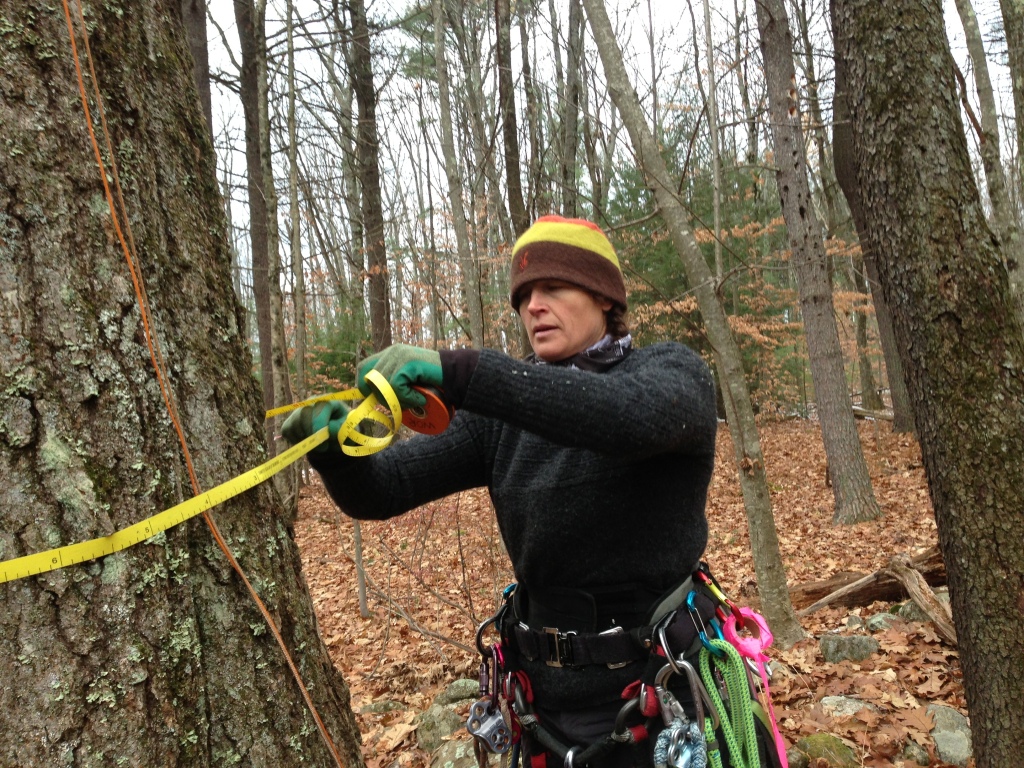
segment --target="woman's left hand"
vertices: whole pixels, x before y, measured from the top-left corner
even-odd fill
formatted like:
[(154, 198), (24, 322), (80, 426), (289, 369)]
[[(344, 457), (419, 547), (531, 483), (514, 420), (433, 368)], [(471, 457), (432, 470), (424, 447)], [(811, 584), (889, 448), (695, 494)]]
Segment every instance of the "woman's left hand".
[(402, 408), (421, 407), (426, 404), (426, 398), (412, 387), (417, 386), (428, 386), (441, 389), (443, 377), (440, 355), (436, 351), (405, 344), (395, 344), (367, 358), (358, 368), (356, 385), (365, 397), (375, 392), (371, 383), (367, 382), (365, 376), (371, 370), (375, 370), (383, 375), (394, 390)]

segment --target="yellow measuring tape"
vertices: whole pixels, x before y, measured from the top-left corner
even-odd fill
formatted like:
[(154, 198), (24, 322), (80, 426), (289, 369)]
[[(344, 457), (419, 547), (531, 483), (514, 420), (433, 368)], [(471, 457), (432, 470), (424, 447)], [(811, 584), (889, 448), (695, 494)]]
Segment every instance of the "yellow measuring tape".
[[(0, 562), (0, 583), (40, 574), (105, 556), (140, 543), (247, 491), (271, 477), (329, 439), (329, 428), (325, 427), (261, 465), (186, 501), (110, 535)], [(338, 434), (342, 450), (348, 455), (365, 456), (383, 449), (392, 442), (401, 424), (401, 409), (392, 388), (379, 372), (371, 370), (365, 378), (375, 385), (384, 398), (390, 414), (378, 411), (379, 399), (372, 394), (349, 413)], [(319, 402), (334, 400), (356, 400), (363, 396), (353, 389), (310, 399), (268, 411), (267, 418)], [(363, 420), (375, 421), (384, 425), (388, 433), (382, 437), (372, 437), (356, 431)]]

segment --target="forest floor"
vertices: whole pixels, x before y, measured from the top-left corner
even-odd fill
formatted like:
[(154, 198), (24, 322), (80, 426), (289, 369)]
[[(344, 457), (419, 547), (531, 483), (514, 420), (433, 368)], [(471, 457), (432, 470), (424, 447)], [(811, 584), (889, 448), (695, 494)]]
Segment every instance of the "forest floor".
[[(350, 687), (368, 766), (415, 768), (429, 764), (429, 756), (416, 746), (415, 719), (453, 679), (477, 677), (479, 658), (474, 649), (475, 627), (494, 612), (501, 592), (513, 579), (485, 490), (463, 492), (390, 521), (361, 524), (369, 616), (361, 618), (354, 560), (354, 524), (341, 515), (316, 480), (302, 491), (296, 532), (323, 639)], [(809, 637), (788, 650), (769, 652), (783, 666), (771, 685), (782, 732), (789, 743), (821, 730), (838, 736), (855, 749), (865, 766), (900, 765), (902, 747), (910, 737), (934, 753), (926, 705), (940, 702), (966, 714), (957, 650), (939, 638), (932, 624), (900, 622), (875, 636), (882, 649), (864, 662), (824, 663), (817, 640), (826, 632), (852, 633), (845, 626), (851, 613), (867, 618), (892, 606), (877, 603), (861, 608), (825, 608), (801, 620)], [(898, 554), (913, 556), (936, 544), (936, 529), (917, 443), (912, 436), (893, 434), (888, 423), (860, 422), (860, 436), (883, 518), (851, 526), (833, 526), (833, 493), (826, 483), (826, 463), (817, 422), (794, 420), (762, 425), (762, 443), (780, 543), (790, 585), (822, 580), (843, 571), (874, 572)], [(741, 604), (755, 593), (747, 526), (727, 427), (721, 425), (715, 474), (707, 501), (710, 535), (706, 557), (726, 592)], [(830, 718), (819, 703), (824, 696), (852, 695), (875, 706), (852, 717)], [(453, 738), (470, 739), (463, 728)]]

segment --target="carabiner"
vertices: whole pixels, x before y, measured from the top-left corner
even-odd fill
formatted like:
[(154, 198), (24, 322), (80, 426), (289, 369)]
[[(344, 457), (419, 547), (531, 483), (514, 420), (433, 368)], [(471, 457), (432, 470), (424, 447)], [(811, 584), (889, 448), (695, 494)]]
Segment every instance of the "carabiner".
[(502, 605), (494, 615), (481, 623), (476, 632), (476, 646), (479, 653), (486, 658), (491, 656), (492, 652), (491, 646), (485, 646), (483, 643), (483, 634), (487, 627), (493, 624), (497, 627), (506, 610), (507, 603)]
[(702, 618), (699, 613), (695, 604), (696, 591), (692, 591), (687, 595), (686, 603), (689, 614), (703, 646), (711, 653), (720, 658), (724, 656), (724, 652), (712, 645), (709, 640), (707, 634), (707, 629)]

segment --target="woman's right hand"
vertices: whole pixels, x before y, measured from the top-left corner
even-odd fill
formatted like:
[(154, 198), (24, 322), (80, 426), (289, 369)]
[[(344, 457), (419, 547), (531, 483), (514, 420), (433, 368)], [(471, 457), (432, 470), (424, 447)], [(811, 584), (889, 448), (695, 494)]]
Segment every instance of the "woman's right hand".
[(329, 427), (329, 439), (315, 448), (312, 452), (325, 453), (342, 453), (338, 437), (338, 433), (350, 410), (340, 401), (334, 400), (320, 402), (305, 406), (293, 412), (285, 421), (282, 427), (282, 435), (290, 445), (294, 445), (311, 436), (324, 427)]

